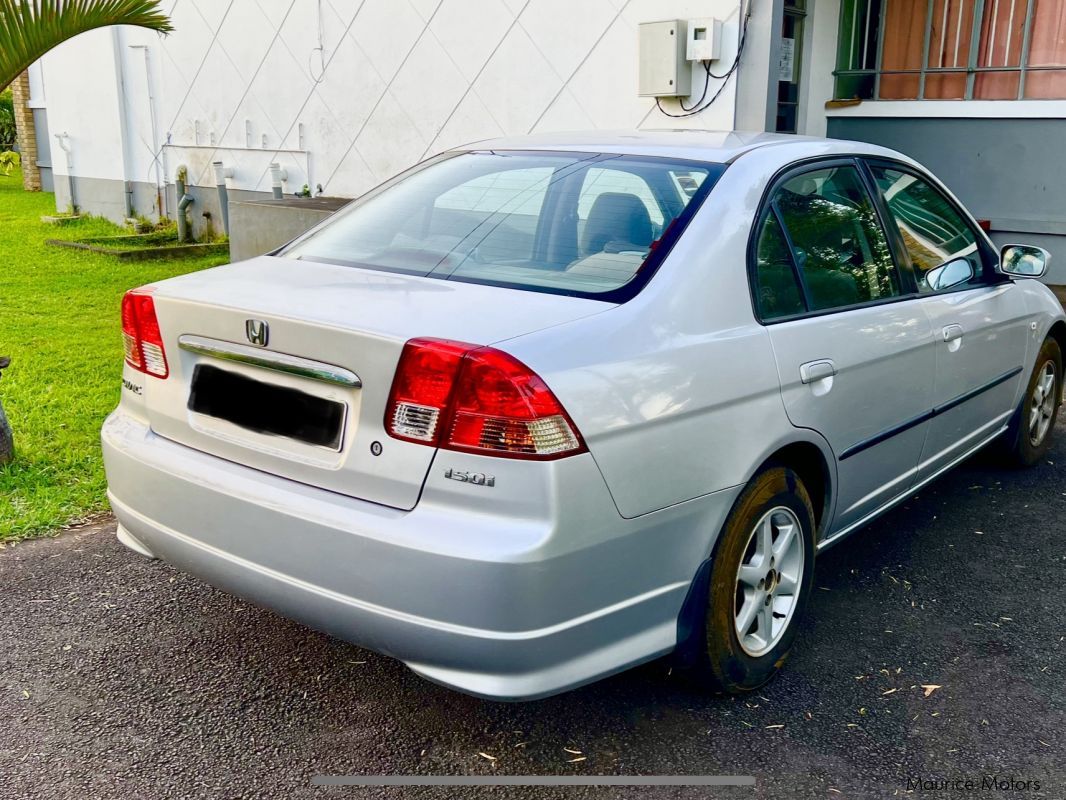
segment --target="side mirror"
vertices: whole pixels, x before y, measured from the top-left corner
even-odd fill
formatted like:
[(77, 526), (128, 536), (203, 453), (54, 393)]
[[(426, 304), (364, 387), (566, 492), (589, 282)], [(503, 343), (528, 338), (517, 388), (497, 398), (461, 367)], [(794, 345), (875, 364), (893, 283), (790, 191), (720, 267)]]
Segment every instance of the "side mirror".
[(926, 285), (931, 291), (941, 291), (970, 281), (975, 275), (973, 266), (969, 260), (961, 258), (946, 263), (926, 272), (922, 279), (922, 283)]
[(1015, 244), (1004, 246), (1001, 251), (1000, 270), (1004, 274), (1017, 277), (1037, 278), (1041, 277), (1046, 273), (1051, 257), (1050, 253), (1041, 247)]

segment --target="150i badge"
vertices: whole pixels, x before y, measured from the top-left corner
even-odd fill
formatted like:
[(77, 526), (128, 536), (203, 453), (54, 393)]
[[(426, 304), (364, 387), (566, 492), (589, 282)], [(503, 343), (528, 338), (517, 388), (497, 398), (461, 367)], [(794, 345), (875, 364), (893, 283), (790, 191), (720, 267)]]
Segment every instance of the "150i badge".
[(468, 483), (480, 486), (495, 487), (495, 476), (487, 475), (483, 473), (473, 473), (465, 471), (454, 470), (451, 468), (447, 468), (444, 473), (445, 478), (465, 483)]

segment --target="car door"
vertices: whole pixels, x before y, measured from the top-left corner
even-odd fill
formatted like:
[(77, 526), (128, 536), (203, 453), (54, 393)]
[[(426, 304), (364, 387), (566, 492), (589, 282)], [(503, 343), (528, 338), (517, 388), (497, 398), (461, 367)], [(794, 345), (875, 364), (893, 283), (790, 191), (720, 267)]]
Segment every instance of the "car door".
[(936, 342), (936, 371), (931, 419), (919, 466), (919, 480), (935, 473), (963, 457), (1006, 424), (1016, 404), (1023, 375), (1029, 336), (1028, 310), (1023, 294), (1012, 281), (1002, 279), (993, 269), (995, 252), (960, 208), (926, 175), (912, 167), (892, 162), (872, 161), (869, 166), (916, 277), (920, 305), (930, 320)]
[(827, 440), (839, 461), (833, 529), (838, 531), (858, 521), (912, 486), (926, 431), (936, 363), (929, 319), (917, 304), (912, 280), (898, 269), (867, 181), (857, 162), (847, 159), (800, 167), (780, 177), (769, 194), (753, 242), (753, 292), (758, 315), (768, 329), (775, 354), (786, 412), (794, 425), (819, 431)]

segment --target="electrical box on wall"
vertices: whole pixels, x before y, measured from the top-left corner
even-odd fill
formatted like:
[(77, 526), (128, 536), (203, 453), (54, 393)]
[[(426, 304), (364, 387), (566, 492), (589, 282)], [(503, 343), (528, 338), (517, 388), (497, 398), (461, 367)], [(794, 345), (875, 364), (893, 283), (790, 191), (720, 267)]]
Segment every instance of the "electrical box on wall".
[(638, 96), (663, 97), (689, 96), (691, 80), (691, 68), (686, 58), (687, 26), (682, 19), (657, 22), (641, 23), (639, 27), (639, 67)]
[(687, 34), (686, 57), (688, 61), (712, 61), (720, 58), (720, 50), (722, 21), (712, 18), (689, 20), (687, 26)]

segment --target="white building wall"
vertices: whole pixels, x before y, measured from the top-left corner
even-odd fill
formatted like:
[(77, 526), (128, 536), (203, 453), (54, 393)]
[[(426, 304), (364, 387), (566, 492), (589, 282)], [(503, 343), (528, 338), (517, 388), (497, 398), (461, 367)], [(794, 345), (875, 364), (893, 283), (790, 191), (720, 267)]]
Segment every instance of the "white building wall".
[[(121, 178), (121, 171), (115, 168), (115, 144), (120, 134), (120, 120), (117, 113), (118, 91), (115, 81), (110, 32), (98, 30), (81, 35), (65, 43), (44, 60), (43, 68), (36, 73), (47, 82), (46, 101), (49, 112), (49, 127), (53, 136), (66, 134), (65, 141), (71, 150), (70, 161), (75, 173), (90, 178)], [(53, 137), (52, 146), (54, 171), (57, 177), (67, 174), (67, 163), (63, 152)]]
[[(735, 0), (173, 0), (169, 10), (176, 32), (167, 37), (132, 28), (119, 29), (117, 48), (111, 30), (93, 31), (61, 46), (45, 57), (50, 130), (69, 133), (76, 176), (155, 185), (157, 169), (168, 184), (178, 164), (187, 164), (192, 185), (213, 186), (211, 162), (219, 159), (234, 170), (230, 190), (270, 191), (269, 163), (277, 158), (288, 171), (287, 193), (320, 185), (328, 195), (355, 196), (420, 160), (448, 147), (497, 135), (569, 129), (653, 127), (734, 128), (737, 108), (734, 77), (713, 106), (693, 117), (674, 119), (657, 112), (654, 100), (636, 95), (637, 25), (643, 21), (714, 16), (724, 20), (722, 58), (713, 66), (721, 72), (732, 62), (738, 42), (739, 8)], [(772, 2), (755, 4), (748, 42), (768, 39)], [(82, 202), (91, 212), (98, 187), (87, 181)], [(693, 101), (703, 89), (703, 69), (693, 67)], [(765, 88), (742, 101), (766, 107)], [(122, 126), (119, 81), (125, 88), (127, 122)], [(58, 186), (65, 169), (60, 152), (54, 151)], [(142, 190), (137, 210), (146, 214)], [(708, 97), (719, 84), (712, 78)]]

